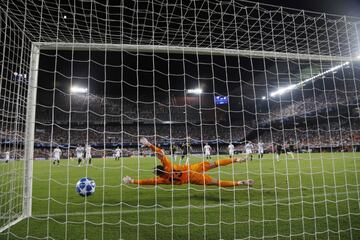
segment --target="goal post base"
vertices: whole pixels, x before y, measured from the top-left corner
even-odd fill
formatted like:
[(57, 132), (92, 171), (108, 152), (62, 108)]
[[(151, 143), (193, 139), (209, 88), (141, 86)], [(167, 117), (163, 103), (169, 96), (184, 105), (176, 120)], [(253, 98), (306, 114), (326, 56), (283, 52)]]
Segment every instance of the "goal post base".
[(0, 227), (0, 233), (4, 232), (5, 231), (9, 228), (26, 219), (27, 217), (28, 219), (28, 217), (21, 215), (23, 216), (21, 216), (15, 220), (9, 223), (4, 226)]

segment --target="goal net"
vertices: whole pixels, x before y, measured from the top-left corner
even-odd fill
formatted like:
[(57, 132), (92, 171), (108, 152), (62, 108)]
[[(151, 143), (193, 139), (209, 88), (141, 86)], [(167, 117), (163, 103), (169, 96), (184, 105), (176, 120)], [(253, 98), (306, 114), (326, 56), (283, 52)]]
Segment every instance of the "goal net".
[[(359, 18), (330, 15), (244, 1), (111, 1), (84, 0), (62, 1), (8, 0), (0, 2), (0, 120), (0, 239), (271, 239), (275, 238), (356, 239), (360, 237), (359, 171), (360, 146), (359, 63), (360, 59)], [(95, 192), (84, 198), (78, 192), (77, 183), (82, 177), (95, 180)]]

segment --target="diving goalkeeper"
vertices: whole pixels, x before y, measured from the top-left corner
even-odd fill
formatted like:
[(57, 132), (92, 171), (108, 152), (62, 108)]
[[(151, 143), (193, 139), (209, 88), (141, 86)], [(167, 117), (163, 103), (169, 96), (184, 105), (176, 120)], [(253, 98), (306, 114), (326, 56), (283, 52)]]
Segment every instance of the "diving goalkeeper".
[(162, 165), (155, 166), (154, 173), (157, 177), (149, 179), (135, 180), (128, 176), (123, 178), (123, 182), (126, 184), (153, 185), (160, 184), (170, 184), (179, 185), (189, 183), (200, 185), (215, 185), (223, 187), (230, 187), (243, 185), (246, 186), (251, 186), (255, 182), (252, 180), (228, 181), (215, 179), (208, 175), (203, 173), (209, 170), (221, 166), (225, 166), (234, 163), (241, 163), (246, 161), (246, 158), (239, 158), (218, 160), (212, 163), (206, 161), (193, 164), (189, 165), (185, 164), (186, 165), (172, 164), (170, 161), (165, 155), (163, 150), (150, 143), (146, 138), (141, 138), (140, 143), (150, 148), (156, 154), (157, 158), (161, 161)]

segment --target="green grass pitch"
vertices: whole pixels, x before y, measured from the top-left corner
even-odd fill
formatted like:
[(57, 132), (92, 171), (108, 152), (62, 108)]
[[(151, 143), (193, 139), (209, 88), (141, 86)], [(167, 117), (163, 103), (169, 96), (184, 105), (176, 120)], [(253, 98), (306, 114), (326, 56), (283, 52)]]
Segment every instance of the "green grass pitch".
[[(75, 160), (62, 160), (60, 167), (51, 165), (49, 161), (34, 161), (33, 198), (32, 217), (19, 223), (0, 234), (0, 239), (40, 239), (200, 239), (356, 239), (360, 239), (360, 194), (359, 190), (360, 176), (360, 153), (314, 153), (297, 155), (295, 160), (287, 159), (283, 155), (280, 162), (273, 162), (273, 154), (267, 154), (261, 161), (255, 157), (253, 161), (241, 164), (236, 164), (212, 170), (208, 173), (214, 177), (229, 180), (253, 179), (257, 182), (253, 187), (219, 188), (215, 186), (206, 187), (193, 185), (171, 186), (162, 185), (152, 186), (123, 185), (121, 181), (124, 176), (128, 175), (134, 178), (148, 178), (153, 176), (152, 168), (159, 163), (154, 157), (124, 158), (119, 161), (112, 159), (93, 159), (93, 167), (77, 167)], [(87, 198), (78, 196), (74, 189), (77, 180), (85, 176), (95, 179), (97, 185), (95, 194)], [(0, 171), (7, 171), (6, 163), (0, 163)], [(203, 159), (193, 156), (192, 163)], [(6, 184), (1, 184), (2, 190), (6, 189)], [(3, 199), (2, 204), (9, 204)]]

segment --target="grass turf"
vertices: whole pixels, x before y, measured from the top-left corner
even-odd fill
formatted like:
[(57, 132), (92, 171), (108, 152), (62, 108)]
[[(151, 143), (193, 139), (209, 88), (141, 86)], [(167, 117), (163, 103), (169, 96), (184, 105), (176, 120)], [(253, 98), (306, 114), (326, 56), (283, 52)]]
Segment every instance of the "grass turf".
[[(170, 186), (165, 185), (151, 186), (123, 185), (121, 181), (122, 177), (128, 175), (134, 178), (153, 178), (152, 168), (159, 163), (154, 157), (144, 158), (125, 158), (118, 161), (111, 159), (93, 159), (93, 167), (77, 167), (75, 160), (61, 160), (61, 166), (54, 166), (48, 161), (34, 161), (34, 168), (32, 217), (24, 220), (0, 234), (0, 239), (38, 239), (42, 238), (61, 239), (221, 239), (241, 239), (245, 238), (272, 239), (316, 239), (360, 239), (360, 194), (359, 190), (360, 174), (360, 153), (313, 153), (311, 154), (298, 154), (296, 160), (281, 158), (280, 162), (273, 161), (273, 155), (267, 154), (261, 161), (256, 158), (252, 161), (244, 164), (236, 164), (211, 170), (209, 174), (216, 178), (229, 180), (254, 179), (257, 183), (252, 187), (221, 188), (214, 186), (200, 186), (192, 185)], [(79, 197), (75, 191), (75, 185), (78, 179), (85, 176), (95, 179), (97, 185), (95, 194), (87, 198)], [(0, 186), (3, 193), (1, 198), (2, 212), (6, 211), (11, 203), (8, 192), (10, 182), (6, 177), (5, 171), (12, 168), (1, 162), (0, 169), (3, 182)], [(193, 156), (191, 162), (201, 161), (203, 159)]]

